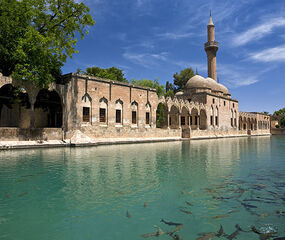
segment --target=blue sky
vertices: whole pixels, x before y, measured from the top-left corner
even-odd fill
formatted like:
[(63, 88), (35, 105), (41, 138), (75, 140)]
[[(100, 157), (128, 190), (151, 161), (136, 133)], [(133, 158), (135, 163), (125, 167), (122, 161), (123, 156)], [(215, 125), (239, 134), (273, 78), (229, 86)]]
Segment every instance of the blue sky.
[(96, 24), (90, 30), (90, 34), (78, 42), (79, 53), (69, 59), (63, 68), (63, 73), (76, 72), (77, 68), (85, 69), (86, 67), (97, 66), (105, 68), (114, 66), (123, 70), (127, 79), (158, 78), (162, 84), (173, 80), (173, 74), (187, 67), (197, 68), (200, 75), (207, 77), (207, 60), (203, 45), (207, 41), (206, 28), (211, 8), (214, 23), (216, 28), (216, 41), (219, 41), (219, 50), (217, 54), (217, 69), (219, 82), (228, 87), (233, 98), (238, 99), (240, 111), (267, 111), (271, 113), (285, 106), (285, 0), (158, 0), (84, 0), (83, 2), (89, 7)]

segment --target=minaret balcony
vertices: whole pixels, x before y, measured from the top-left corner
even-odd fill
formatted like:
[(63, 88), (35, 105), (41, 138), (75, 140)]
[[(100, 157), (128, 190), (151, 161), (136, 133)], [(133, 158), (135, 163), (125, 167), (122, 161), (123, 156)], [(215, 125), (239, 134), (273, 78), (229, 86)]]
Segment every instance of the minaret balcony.
[(205, 50), (212, 48), (214, 48), (218, 49), (219, 47), (219, 43), (215, 41), (208, 41), (210, 42), (206, 42), (204, 45)]

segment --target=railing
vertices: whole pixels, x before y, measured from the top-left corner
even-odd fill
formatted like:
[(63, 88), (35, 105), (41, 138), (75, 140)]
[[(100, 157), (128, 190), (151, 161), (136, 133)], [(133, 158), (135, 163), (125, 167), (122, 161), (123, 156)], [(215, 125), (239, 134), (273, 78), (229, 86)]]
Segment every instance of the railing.
[(211, 47), (215, 47), (218, 48), (219, 47), (219, 43), (215, 41), (209, 41), (211, 42), (206, 42), (204, 45), (205, 48)]

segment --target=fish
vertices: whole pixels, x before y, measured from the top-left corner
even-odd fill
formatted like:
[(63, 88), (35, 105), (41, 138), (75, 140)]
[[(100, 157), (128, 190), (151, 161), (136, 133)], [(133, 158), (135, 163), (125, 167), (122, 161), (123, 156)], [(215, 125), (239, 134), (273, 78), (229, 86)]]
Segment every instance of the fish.
[(156, 232), (144, 234), (140, 236), (142, 237), (145, 238), (156, 236), (157, 237), (163, 235), (164, 233), (159, 227), (158, 230)]
[(190, 206), (193, 206), (190, 202), (186, 201), (185, 202), (186, 204)]
[(209, 188), (206, 188), (202, 189), (210, 193), (219, 193), (217, 191)]
[(173, 226), (177, 226), (184, 225), (182, 223), (168, 222), (163, 219), (160, 220), (160, 221), (168, 225)]
[(251, 230), (255, 233), (257, 234), (261, 234), (261, 232), (254, 227), (256, 226), (251, 226)]
[(285, 237), (276, 237), (278, 238), (274, 238), (273, 240), (285, 240)]
[(266, 240), (271, 238), (278, 233), (274, 232), (270, 232), (268, 233), (264, 233), (260, 234), (260, 240)]
[(176, 232), (180, 230), (185, 226), (181, 224), (181, 225), (176, 226), (174, 229), (169, 232), (166, 233), (169, 235), (171, 235)]
[(28, 194), (28, 192), (24, 192), (24, 193), (18, 195), (18, 197), (21, 197)]
[(241, 202), (241, 206), (242, 205), (246, 208), (257, 208), (257, 206), (249, 204), (248, 204)]
[(232, 213), (239, 212), (239, 210), (233, 209), (230, 210), (226, 213), (230, 213), (228, 214)]
[(222, 225), (220, 225), (220, 228), (217, 234), (216, 235), (217, 237), (221, 237), (223, 235), (224, 231)]
[(238, 234), (239, 233), (239, 229), (238, 229), (231, 234), (227, 236), (227, 239), (231, 240), (235, 238)]
[(259, 199), (255, 199), (251, 198), (252, 199), (245, 199), (241, 201), (252, 202), (261, 202), (263, 201)]
[(28, 175), (24, 175), (20, 177), (31, 177), (36, 175), (30, 174)]
[(224, 214), (215, 216), (211, 217), (214, 219), (217, 219), (229, 217), (229, 215), (227, 214)]
[(20, 179), (16, 181), (16, 183), (25, 182), (29, 180), (27, 179)]
[(192, 213), (192, 212), (187, 210), (181, 209), (180, 210), (181, 212), (191, 215)]
[(178, 234), (177, 233), (175, 234), (169, 235), (175, 240), (182, 240), (182, 237)]
[(196, 239), (197, 240), (209, 240), (213, 238), (215, 235), (216, 237), (216, 233), (212, 232), (208, 232), (210, 233), (204, 233), (204, 235), (203, 236)]
[(126, 217), (131, 218), (131, 216), (129, 212), (127, 210), (126, 215)]
[(148, 202), (144, 202), (144, 207), (145, 209), (148, 205)]

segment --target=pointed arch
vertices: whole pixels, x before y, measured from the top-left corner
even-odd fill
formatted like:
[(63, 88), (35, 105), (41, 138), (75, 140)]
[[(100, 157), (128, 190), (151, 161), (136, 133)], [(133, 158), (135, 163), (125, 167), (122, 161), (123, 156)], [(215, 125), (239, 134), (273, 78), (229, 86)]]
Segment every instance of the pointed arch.
[(115, 102), (115, 112), (116, 110), (115, 123), (117, 124), (121, 124), (122, 126), (123, 122), (123, 117), (122, 119), (123, 113), (123, 101), (121, 99), (117, 99)]
[(108, 122), (108, 100), (104, 97), (103, 97), (99, 99), (99, 122), (103, 124), (105, 123), (106, 125)]

